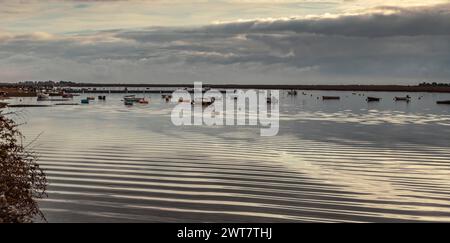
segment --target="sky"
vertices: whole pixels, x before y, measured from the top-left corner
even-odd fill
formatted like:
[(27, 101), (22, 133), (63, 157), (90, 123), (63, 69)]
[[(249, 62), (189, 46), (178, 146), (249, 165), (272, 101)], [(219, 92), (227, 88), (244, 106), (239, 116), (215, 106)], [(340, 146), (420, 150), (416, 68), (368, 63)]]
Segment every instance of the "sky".
[(15, 82), (27, 80), (69, 80), (77, 82), (118, 83), (192, 83), (196, 81), (218, 84), (236, 83), (255, 84), (416, 84), (423, 81), (450, 82), (450, 0), (444, 0), (276, 0), (51, 0), (0, 0), (0, 82)]

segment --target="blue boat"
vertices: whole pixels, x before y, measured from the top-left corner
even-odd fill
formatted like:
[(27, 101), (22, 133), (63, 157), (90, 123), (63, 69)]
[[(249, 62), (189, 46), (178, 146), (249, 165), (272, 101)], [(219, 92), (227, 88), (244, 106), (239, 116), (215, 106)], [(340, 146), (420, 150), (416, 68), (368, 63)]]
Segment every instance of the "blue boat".
[(81, 102), (81, 104), (89, 104), (89, 99), (82, 99)]

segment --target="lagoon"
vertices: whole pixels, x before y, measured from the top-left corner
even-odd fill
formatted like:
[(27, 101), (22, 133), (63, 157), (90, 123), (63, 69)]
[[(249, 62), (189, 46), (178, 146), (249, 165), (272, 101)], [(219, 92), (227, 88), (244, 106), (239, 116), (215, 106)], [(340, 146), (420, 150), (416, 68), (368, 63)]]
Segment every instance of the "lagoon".
[[(411, 102), (395, 102), (393, 98), (407, 93), (378, 92), (305, 91), (307, 95), (288, 96), (286, 91), (280, 91), (280, 131), (275, 137), (260, 137), (259, 127), (237, 126), (174, 126), (169, 118), (175, 103), (167, 103), (157, 94), (145, 94), (151, 100), (149, 105), (124, 106), (121, 94), (108, 95), (106, 101), (95, 101), (88, 105), (40, 107), (9, 109), (18, 112), (15, 119), (24, 124), (21, 128), (28, 142), (34, 141), (31, 148), (39, 154), (39, 162), (45, 170), (49, 179), (48, 198), (39, 202), (49, 222), (403, 222), (425, 221), (450, 223), (450, 105), (436, 105), (437, 100), (450, 100), (450, 93), (411, 93)], [(7, 102), (14, 104), (36, 104), (35, 98), (14, 98)], [(367, 96), (381, 97), (381, 102), (366, 103)], [(341, 96), (340, 100), (321, 100), (321, 96)], [(73, 100), (78, 104), (83, 95)]]

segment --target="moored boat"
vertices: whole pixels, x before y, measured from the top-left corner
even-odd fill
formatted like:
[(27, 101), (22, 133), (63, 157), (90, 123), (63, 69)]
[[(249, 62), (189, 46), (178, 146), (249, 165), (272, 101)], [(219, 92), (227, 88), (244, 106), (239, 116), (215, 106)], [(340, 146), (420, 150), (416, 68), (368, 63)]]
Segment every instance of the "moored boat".
[(82, 99), (81, 102), (81, 104), (89, 104), (89, 99)]
[(8, 105), (8, 107), (15, 108), (30, 108), (47, 107), (51, 107), (52, 105), (35, 104), (16, 104), (14, 105)]
[(144, 98), (143, 98), (139, 100), (139, 103), (142, 104), (149, 104), (149, 101)]
[(49, 96), (61, 96), (64, 95), (60, 92), (51, 92), (50, 91)]
[(338, 96), (322, 96), (322, 99), (325, 100), (340, 100), (340, 97)]
[(206, 98), (202, 99), (202, 104), (203, 106), (207, 106), (211, 105), (215, 102), (215, 98), (211, 98), (209, 99)]
[(411, 99), (412, 98), (408, 95), (404, 97), (395, 97), (394, 100), (397, 101), (404, 101), (409, 102)]
[(70, 99), (74, 97), (74, 95), (73, 94), (65, 93), (62, 95), (62, 98), (65, 98)]
[(40, 101), (44, 101), (49, 100), (50, 95), (45, 93), (38, 93), (37, 96), (37, 100)]
[(137, 102), (138, 102), (142, 99), (140, 98), (136, 98), (136, 96), (134, 95), (127, 95), (129, 96), (125, 96), (124, 99), (125, 102), (132, 102), (130, 103)]
[(57, 103), (53, 105), (57, 106), (76, 106), (80, 104), (77, 103)]
[(446, 100), (442, 101), (437, 101), (437, 104), (443, 104), (450, 105), (450, 100)]
[(198, 104), (202, 104), (202, 106), (207, 106), (212, 105), (215, 101), (215, 99), (213, 98), (200, 98), (195, 100), (189, 101), (180, 101), (183, 102), (189, 102), (193, 105)]
[(367, 100), (369, 102), (378, 102), (382, 99), (381, 98), (373, 97), (367, 97), (366, 101)]

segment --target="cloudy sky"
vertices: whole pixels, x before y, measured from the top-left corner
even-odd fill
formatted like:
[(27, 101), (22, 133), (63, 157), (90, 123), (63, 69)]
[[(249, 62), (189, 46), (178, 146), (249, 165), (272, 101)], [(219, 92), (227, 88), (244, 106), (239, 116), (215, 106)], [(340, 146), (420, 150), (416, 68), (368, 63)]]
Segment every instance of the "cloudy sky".
[(69, 80), (83, 82), (157, 83), (190, 83), (197, 81), (212, 83), (314, 84), (414, 84), (424, 81), (450, 82), (450, 0), (444, 0), (215, 0), (90, 0), (0, 0), (0, 82), (13, 82), (25, 80)]

